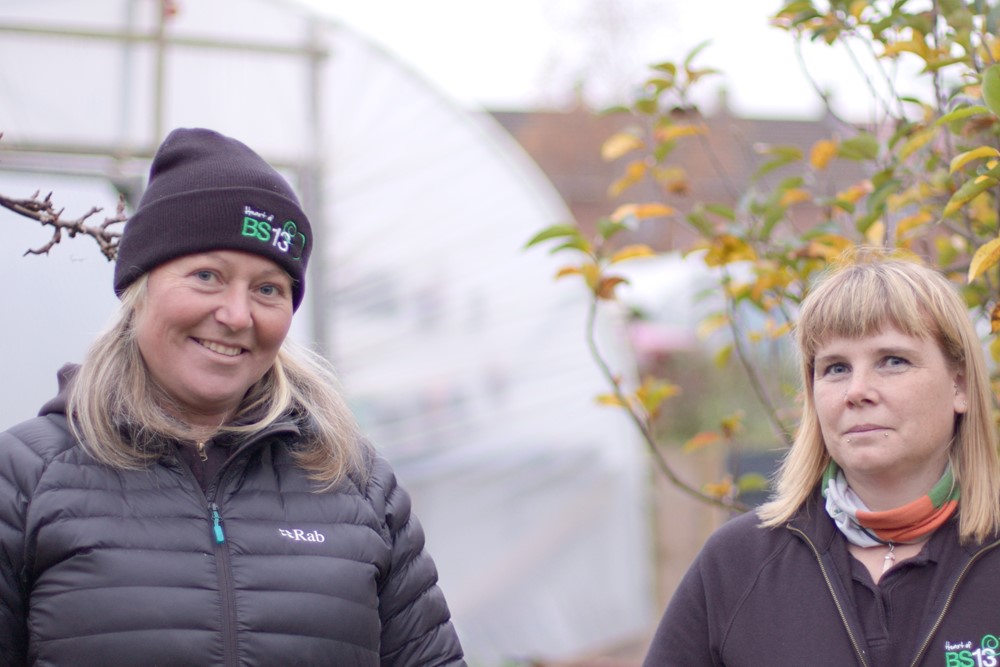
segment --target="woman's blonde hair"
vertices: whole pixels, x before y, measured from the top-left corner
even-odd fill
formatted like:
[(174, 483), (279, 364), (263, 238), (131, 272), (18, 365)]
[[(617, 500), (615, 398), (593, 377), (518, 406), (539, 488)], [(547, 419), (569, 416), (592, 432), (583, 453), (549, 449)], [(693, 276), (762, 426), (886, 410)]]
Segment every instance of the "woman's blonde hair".
[(796, 328), (803, 386), (803, 413), (796, 436), (775, 478), (775, 496), (757, 510), (764, 526), (776, 526), (788, 521), (815, 492), (830, 459), (820, 429), (814, 401), (815, 354), (818, 348), (832, 337), (859, 338), (877, 334), (890, 325), (911, 336), (935, 340), (953, 368), (965, 378), (968, 405), (967, 413), (956, 416), (955, 436), (950, 452), (955, 474), (961, 485), (959, 532), (961, 541), (982, 540), (1000, 529), (1000, 464), (993, 412), (994, 402), (981, 343), (972, 325), (967, 308), (952, 285), (942, 274), (914, 261), (874, 249), (860, 249), (829, 272), (804, 300)]
[[(141, 356), (134, 326), (136, 310), (144, 304), (148, 276), (144, 275), (122, 293), (120, 306), (109, 327), (93, 342), (75, 379), (69, 398), (70, 426), (77, 440), (96, 460), (116, 468), (131, 469), (143, 468), (163, 456), (172, 442), (192, 440), (190, 428), (172, 415), (170, 398), (154, 382)], [(298, 464), (326, 489), (335, 484), (345, 475), (363, 475), (366, 451), (355, 421), (340, 392), (331, 368), (321, 356), (286, 339), (273, 365), (258, 382), (251, 386), (230, 423), (220, 427), (219, 433), (253, 434), (284, 416), (293, 416), (304, 436), (291, 451)]]

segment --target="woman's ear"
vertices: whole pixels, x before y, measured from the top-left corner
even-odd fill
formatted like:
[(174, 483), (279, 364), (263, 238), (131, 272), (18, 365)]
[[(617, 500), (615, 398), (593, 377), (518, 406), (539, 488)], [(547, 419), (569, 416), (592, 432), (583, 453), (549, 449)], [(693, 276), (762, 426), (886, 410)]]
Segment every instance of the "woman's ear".
[(963, 373), (959, 372), (954, 375), (954, 393), (953, 406), (955, 413), (960, 414), (966, 413), (968, 409), (968, 401), (966, 377)]

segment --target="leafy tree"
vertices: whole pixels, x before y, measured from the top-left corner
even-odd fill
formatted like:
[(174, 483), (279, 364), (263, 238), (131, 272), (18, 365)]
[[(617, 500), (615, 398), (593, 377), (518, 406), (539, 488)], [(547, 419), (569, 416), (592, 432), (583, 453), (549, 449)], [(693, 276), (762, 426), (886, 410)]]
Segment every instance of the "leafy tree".
[[(846, 50), (868, 82), (875, 112), (870, 123), (841, 123), (837, 132), (815, 143), (808, 152), (790, 145), (757, 146), (757, 168), (747, 183), (735, 183), (719, 158), (711, 161), (736, 196), (726, 201), (693, 201), (677, 148), (692, 141), (711, 154), (707, 122), (691, 103), (694, 91), (717, 72), (694, 64), (704, 44), (678, 62), (657, 63), (629, 104), (607, 111), (630, 118), (629, 128), (606, 139), (603, 156), (622, 165), (621, 177), (608, 187), (611, 197), (636, 192), (639, 184), (653, 184), (656, 197), (620, 206), (599, 222), (593, 235), (574, 222), (543, 229), (527, 245), (554, 244), (552, 252), (570, 261), (556, 276), (581, 278), (593, 296), (588, 327), (593, 357), (608, 379), (610, 392), (598, 400), (626, 410), (649, 446), (661, 472), (683, 491), (708, 502), (740, 509), (740, 494), (760, 486), (760, 475), (696, 483), (680, 479), (663, 456), (654, 425), (664, 406), (679, 390), (666, 378), (649, 376), (631, 387), (606, 363), (593, 343), (594, 315), (601, 304), (619, 299), (617, 289), (627, 280), (619, 271), (621, 262), (657, 254), (651, 246), (621, 244), (633, 227), (665, 220), (687, 227), (694, 239), (683, 251), (718, 274), (725, 307), (703, 325), (729, 327), (731, 342), (722, 356), (732, 353), (740, 361), (778, 439), (789, 445), (796, 419), (794, 390), (780, 384), (761, 364), (755, 347), (789, 336), (799, 304), (817, 274), (859, 245), (876, 245), (917, 256), (939, 268), (960, 285), (973, 317), (986, 321), (994, 335), (1000, 328), (1000, 124), (999, 3), (988, 0), (828, 0), (795, 0), (787, 3), (770, 19), (775, 28), (793, 34), (797, 51), (808, 42)], [(687, 447), (734, 442), (741, 428), (739, 410), (712, 430), (694, 436)], [(852, 163), (859, 177), (846, 187), (835, 187), (830, 172), (838, 160)], [(903, 93), (892, 74), (901, 67), (918, 71), (919, 91)], [(986, 343), (993, 359), (1000, 361), (1000, 339), (994, 336)], [(805, 228), (796, 223), (806, 211), (814, 221)], [(837, 118), (829, 100), (824, 98), (830, 116)]]

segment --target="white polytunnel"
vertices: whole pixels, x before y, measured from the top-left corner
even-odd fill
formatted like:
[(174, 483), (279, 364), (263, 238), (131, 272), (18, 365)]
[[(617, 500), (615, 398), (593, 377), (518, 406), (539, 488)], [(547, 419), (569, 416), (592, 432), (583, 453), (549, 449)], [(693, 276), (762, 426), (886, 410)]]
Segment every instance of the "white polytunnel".
[[(305, 304), (296, 317), (292, 336), (320, 348), (333, 361), (365, 432), (393, 464), (412, 497), (471, 665), (490, 666), (525, 657), (560, 659), (598, 650), (643, 633), (655, 616), (646, 466), (641, 443), (622, 415), (594, 401), (607, 388), (586, 347), (587, 293), (571, 281), (552, 281), (560, 263), (542, 248), (525, 251), (524, 243), (537, 231), (570, 215), (540, 171), (488, 114), (460, 107), (352, 28), (288, 2), (260, 0), (3, 0), (0, 14), (0, 194), (16, 198), (49, 193), (68, 219), (100, 205), (95, 222), (114, 211), (119, 191), (136, 200), (158, 140), (175, 127), (206, 126), (241, 139), (283, 170), (300, 193), (320, 242), (309, 269)], [(0, 270), (5, 288), (0, 295), (0, 429), (31, 416), (55, 390), (55, 372), (64, 362), (78, 361), (117, 305), (111, 287), (112, 268), (90, 238), (63, 238), (45, 257), (24, 254), (47, 243), (52, 231), (0, 208)], [(598, 322), (600, 347), (618, 369), (635, 368), (614, 312), (607, 312)]]

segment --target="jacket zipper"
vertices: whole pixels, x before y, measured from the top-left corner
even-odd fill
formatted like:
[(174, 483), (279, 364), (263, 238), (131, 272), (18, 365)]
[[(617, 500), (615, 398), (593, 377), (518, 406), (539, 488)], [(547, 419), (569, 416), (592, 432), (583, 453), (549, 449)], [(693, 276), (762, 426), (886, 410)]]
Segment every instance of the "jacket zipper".
[(237, 454), (244, 453), (274, 434), (282, 432), (285, 428), (272, 426), (256, 436), (253, 441), (245, 444), (228, 460), (222, 466), (216, 478), (210, 486), (207, 493), (203, 492), (199, 484), (186, 464), (180, 463), (181, 468), (193, 483), (208, 505), (208, 516), (211, 529), (210, 536), (217, 565), (217, 574), (223, 610), (223, 629), (222, 627), (225, 667), (238, 667), (239, 662), (237, 658), (238, 646), (236, 629), (237, 625), (231, 571), (230, 555), (225, 535), (221, 508), (215, 501), (219, 489), (224, 487), (224, 483), (232, 468), (230, 464)]
[(209, 504), (211, 519), (213, 549), (217, 564), (217, 572), (220, 592), (222, 599), (223, 634), (225, 665), (234, 667), (238, 666), (237, 655), (237, 646), (235, 609), (228, 544), (226, 543), (220, 508), (213, 499)]
[(847, 632), (853, 647), (861, 664), (865, 667), (869, 667), (863, 652), (848, 622), (841, 603), (835, 592), (828, 573), (823, 563), (818, 550), (809, 537), (802, 530), (788, 525), (789, 530), (800, 535), (813, 552), (821, 571), (822, 575), (833, 600), (844, 627)]
[(944, 604), (941, 611), (927, 635), (923, 641), (910, 667), (916, 667), (922, 658), (927, 649), (932, 638), (937, 631), (949, 609), (954, 598), (958, 588), (973, 565), (981, 556), (1000, 545), (1000, 541), (996, 541), (982, 548), (973, 555), (963, 568), (952, 587)]

